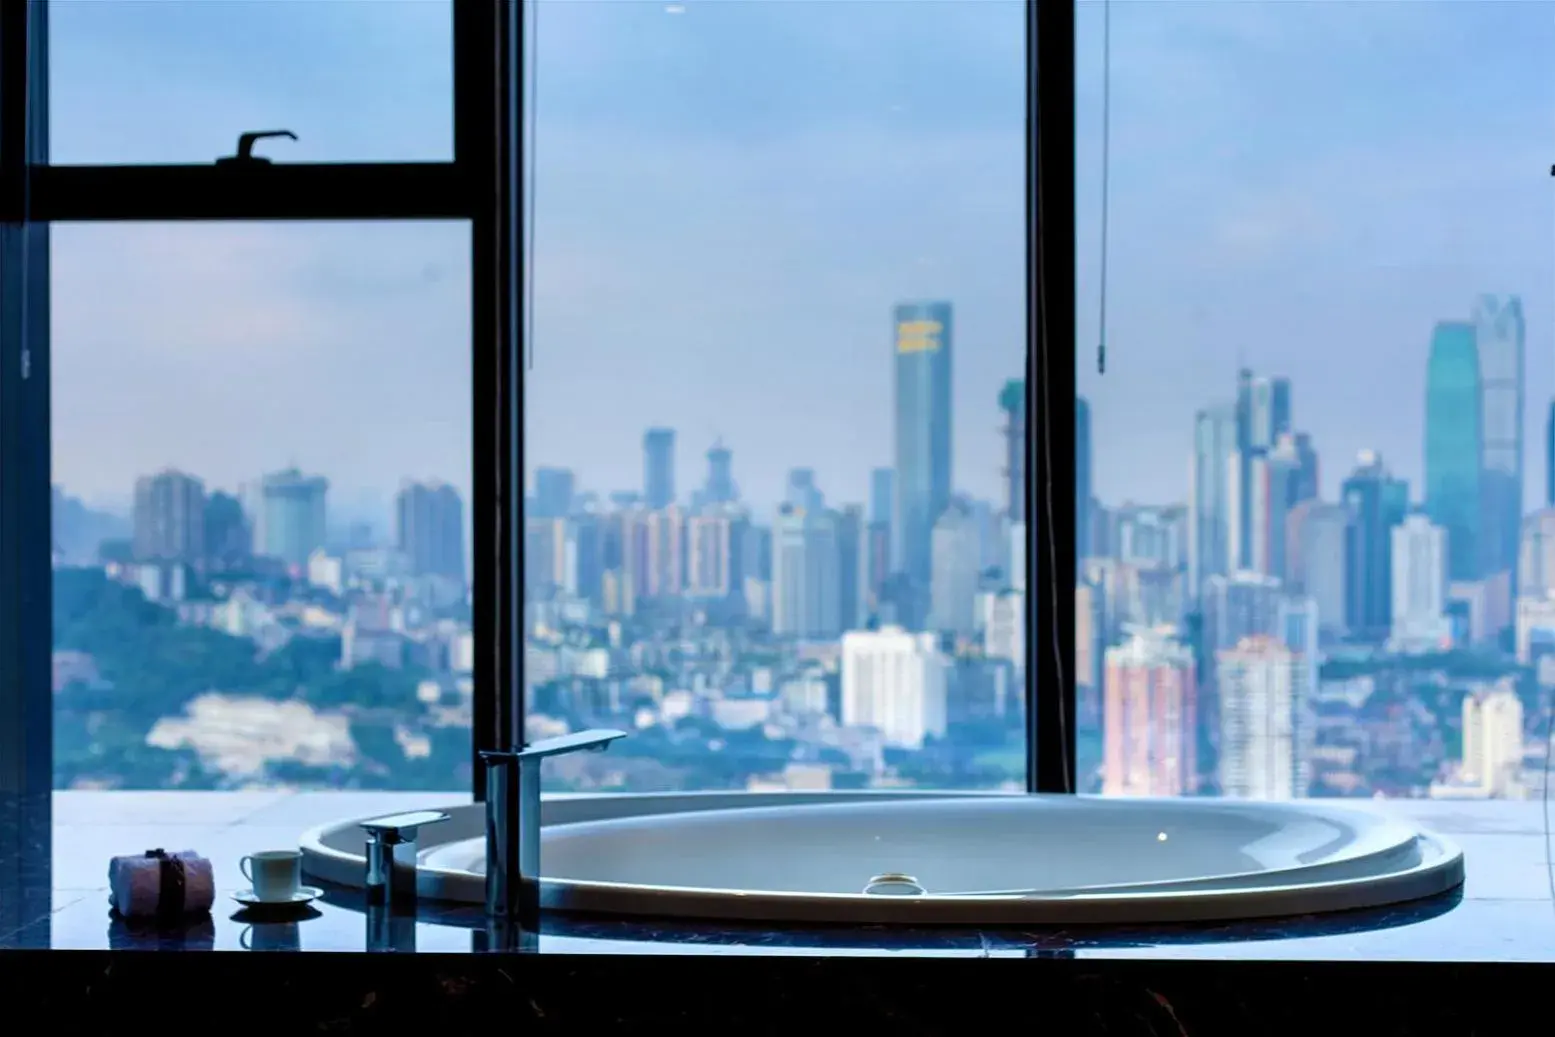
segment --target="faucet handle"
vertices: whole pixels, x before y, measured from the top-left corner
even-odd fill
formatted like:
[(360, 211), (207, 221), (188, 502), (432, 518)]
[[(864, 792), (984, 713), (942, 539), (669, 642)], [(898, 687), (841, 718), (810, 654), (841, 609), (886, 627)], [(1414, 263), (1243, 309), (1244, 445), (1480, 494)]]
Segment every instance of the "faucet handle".
[(590, 729), (529, 743), (513, 754), (519, 759), (535, 759), (587, 750), (592, 751), (603, 751), (614, 741), (627, 736), (627, 732), (613, 729)]
[(390, 845), (412, 842), (416, 840), (420, 827), (449, 820), (451, 816), (442, 811), (424, 810), (387, 816), (360, 823), (360, 827), (366, 831), (370, 840)]

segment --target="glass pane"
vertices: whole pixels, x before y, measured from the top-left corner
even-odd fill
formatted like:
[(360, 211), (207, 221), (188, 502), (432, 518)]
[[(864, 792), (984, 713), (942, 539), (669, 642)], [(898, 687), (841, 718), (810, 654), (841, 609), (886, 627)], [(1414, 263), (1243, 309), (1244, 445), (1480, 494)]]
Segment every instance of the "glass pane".
[(65, 225), (54, 228), (52, 263), (55, 774), (58, 787), (146, 789), (290, 786), (469, 789), (472, 643), (466, 586), (471, 468), (468, 229), (466, 224), (288, 224)]
[(539, 6), (534, 166), (533, 367), (527, 380), (526, 671), (532, 735), (603, 724), (632, 732), (608, 753), (557, 760), (548, 772), (555, 787), (633, 789), (1023, 786), (1024, 605), (1006, 464), (1024, 449), (1024, 425), (1004, 420), (1024, 370), (1024, 7), (1019, 3), (746, 4), (584, 4)]
[(63, 164), (208, 163), (233, 152), (241, 132), (290, 129), (299, 139), (263, 142), (255, 151), (282, 161), (444, 161), (452, 159), (452, 29), (450, 0), (395, 0), (391, 2), (294, 2), (278, 0), (53, 0), (49, 9), (50, 134), (51, 160)]
[[(1078, 7), (1079, 341), (1081, 427), (1080, 752), (1086, 788), (1121, 794), (1202, 794), (1274, 799), (1309, 796), (1523, 798), (1543, 783), (1545, 698), (1555, 678), (1555, 570), (1549, 563), (1552, 374), (1548, 332), (1553, 267), (1548, 224), (1549, 115), (1555, 92), (1546, 64), (1555, 28), (1542, 4), (1117, 4), (1111, 5), (1110, 164), (1104, 165), (1105, 7)], [(1103, 185), (1111, 226), (1103, 262)], [(1095, 359), (1104, 321), (1106, 373)]]

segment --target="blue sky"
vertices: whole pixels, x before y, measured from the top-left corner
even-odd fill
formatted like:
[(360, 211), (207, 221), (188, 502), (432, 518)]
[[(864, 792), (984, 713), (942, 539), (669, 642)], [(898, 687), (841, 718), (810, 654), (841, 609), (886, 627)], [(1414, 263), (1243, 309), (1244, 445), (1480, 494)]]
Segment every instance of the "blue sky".
[[(777, 498), (787, 467), (812, 466), (832, 500), (864, 499), (869, 468), (891, 462), (889, 307), (901, 298), (948, 298), (956, 304), (954, 465), (958, 487), (997, 494), (997, 389), (1023, 366), (1021, 6), (1008, 0), (690, 3), (673, 15), (660, 2), (544, 2), (539, 23), (535, 350), (529, 404), (531, 460), (575, 468), (585, 489), (638, 487), (643, 428), (664, 423), (679, 429), (678, 489), (701, 480), (704, 448), (718, 435), (734, 450), (736, 479), (760, 503)], [(1113, 7), (1112, 257), (1109, 373), (1094, 375), (1101, 6), (1082, 3), (1077, 20), (1081, 387), (1093, 406), (1097, 490), (1107, 501), (1183, 499), (1193, 410), (1230, 394), (1238, 361), (1294, 378), (1296, 423), (1314, 433), (1331, 489), (1357, 449), (1374, 446), (1418, 487), (1426, 353), (1433, 321), (1464, 316), (1478, 291), (1520, 292), (1528, 314), (1528, 492), (1542, 500), (1543, 425), (1555, 380), (1550, 354), (1555, 138), (1555, 4), (1506, 2), (1118, 2)], [(59, 227), (55, 239), (56, 477), (88, 498), (124, 496), (135, 473), (175, 462), (225, 485), (294, 459), (335, 479), (340, 505), (384, 498), (405, 473), (468, 481), (467, 260), (462, 226)], [(229, 151), (240, 129), (288, 127), (303, 139), (269, 146), (278, 157), (349, 160), (440, 159), (450, 153), (448, 11), (442, 0), (227, 0), (101, 3), (79, 0), (54, 5), (52, 149), (56, 162), (201, 161)]]
[(1479, 291), (1522, 294), (1528, 322), (1525, 501), (1543, 501), (1544, 426), (1554, 385), (1549, 334), (1555, 245), (1550, 166), (1555, 159), (1555, 4), (1515, 2), (1116, 3), (1113, 9), (1113, 154), (1109, 369), (1103, 378), (1094, 373), (1099, 225), (1101, 7), (1082, 4), (1077, 21), (1081, 388), (1092, 402), (1097, 454), (1096, 487), (1105, 500), (1181, 497), (1186, 481), (1192, 410), (1216, 397), (1230, 398), (1239, 355), (1252, 367), (1293, 377), (1295, 422), (1314, 433), (1330, 497), (1360, 448), (1374, 447), (1420, 493), (1425, 368), (1433, 322), (1465, 317)]

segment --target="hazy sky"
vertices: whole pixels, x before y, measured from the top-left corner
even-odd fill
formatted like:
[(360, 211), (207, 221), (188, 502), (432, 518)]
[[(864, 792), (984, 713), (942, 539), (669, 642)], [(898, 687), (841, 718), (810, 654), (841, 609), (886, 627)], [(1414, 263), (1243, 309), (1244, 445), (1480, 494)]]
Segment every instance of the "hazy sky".
[[(717, 435), (733, 449), (736, 480), (759, 503), (778, 497), (786, 468), (812, 466), (831, 499), (864, 499), (867, 469), (891, 462), (890, 306), (899, 299), (944, 298), (956, 304), (954, 465), (957, 486), (990, 497), (998, 491), (997, 388), (1022, 367), (1022, 5), (1011, 0), (741, 0), (681, 4), (557, 0), (539, 5), (534, 361), (529, 398), (530, 461), (576, 468), (584, 489), (640, 488), (642, 429), (661, 423), (680, 430), (677, 487), (685, 495), (703, 478), (703, 452)], [(1542, 2), (1215, 2), (1115, 0), (1113, 20), (1112, 238), (1108, 374), (1095, 376), (1102, 8), (1081, 3), (1077, 30), (1081, 387), (1092, 403), (1096, 490), (1107, 501), (1183, 499), (1193, 410), (1232, 393), (1237, 362), (1293, 377), (1296, 423), (1314, 434), (1330, 489), (1361, 447), (1376, 447), (1418, 490), (1426, 353), (1434, 320), (1465, 317), (1478, 291), (1520, 292), (1528, 317), (1528, 493), (1543, 499), (1543, 427), (1555, 380), (1550, 351), (1555, 133), (1555, 4)], [(333, 504), (387, 498), (403, 475), (439, 475), (469, 487), (468, 236), (463, 225), (213, 225), (60, 227), (55, 230), (55, 478), (89, 499), (126, 496), (135, 474), (173, 462), (226, 486), (292, 460), (334, 481)], [(229, 151), (241, 129), (293, 128), (303, 139), (268, 145), (278, 158), (354, 160), (437, 159), (450, 155), (449, 21), (444, 0), (121, 0), (54, 4), (52, 149), (56, 162), (204, 161)]]
[(1544, 429), (1555, 380), (1550, 339), (1555, 141), (1555, 6), (1548, 2), (1115, 2), (1112, 7), (1112, 197), (1108, 372), (1095, 375), (1102, 61), (1102, 9), (1083, 3), (1077, 19), (1081, 387), (1093, 406), (1097, 492), (1108, 501), (1184, 499), (1193, 410), (1231, 395), (1239, 356), (1256, 370), (1292, 376), (1295, 423), (1314, 435), (1330, 497), (1360, 448), (1373, 447), (1421, 493), (1425, 366), (1434, 321), (1466, 318), (1477, 292), (1518, 293), (1527, 318), (1526, 499), (1530, 506), (1544, 500)]

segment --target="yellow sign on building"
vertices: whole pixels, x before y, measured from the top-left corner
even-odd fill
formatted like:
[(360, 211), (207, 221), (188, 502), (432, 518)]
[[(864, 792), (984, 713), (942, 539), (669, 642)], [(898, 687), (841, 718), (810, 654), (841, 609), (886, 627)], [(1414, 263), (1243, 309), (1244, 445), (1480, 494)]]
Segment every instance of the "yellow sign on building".
[(932, 320), (899, 321), (896, 335), (897, 351), (901, 354), (936, 351), (940, 348), (943, 326), (941, 322)]

